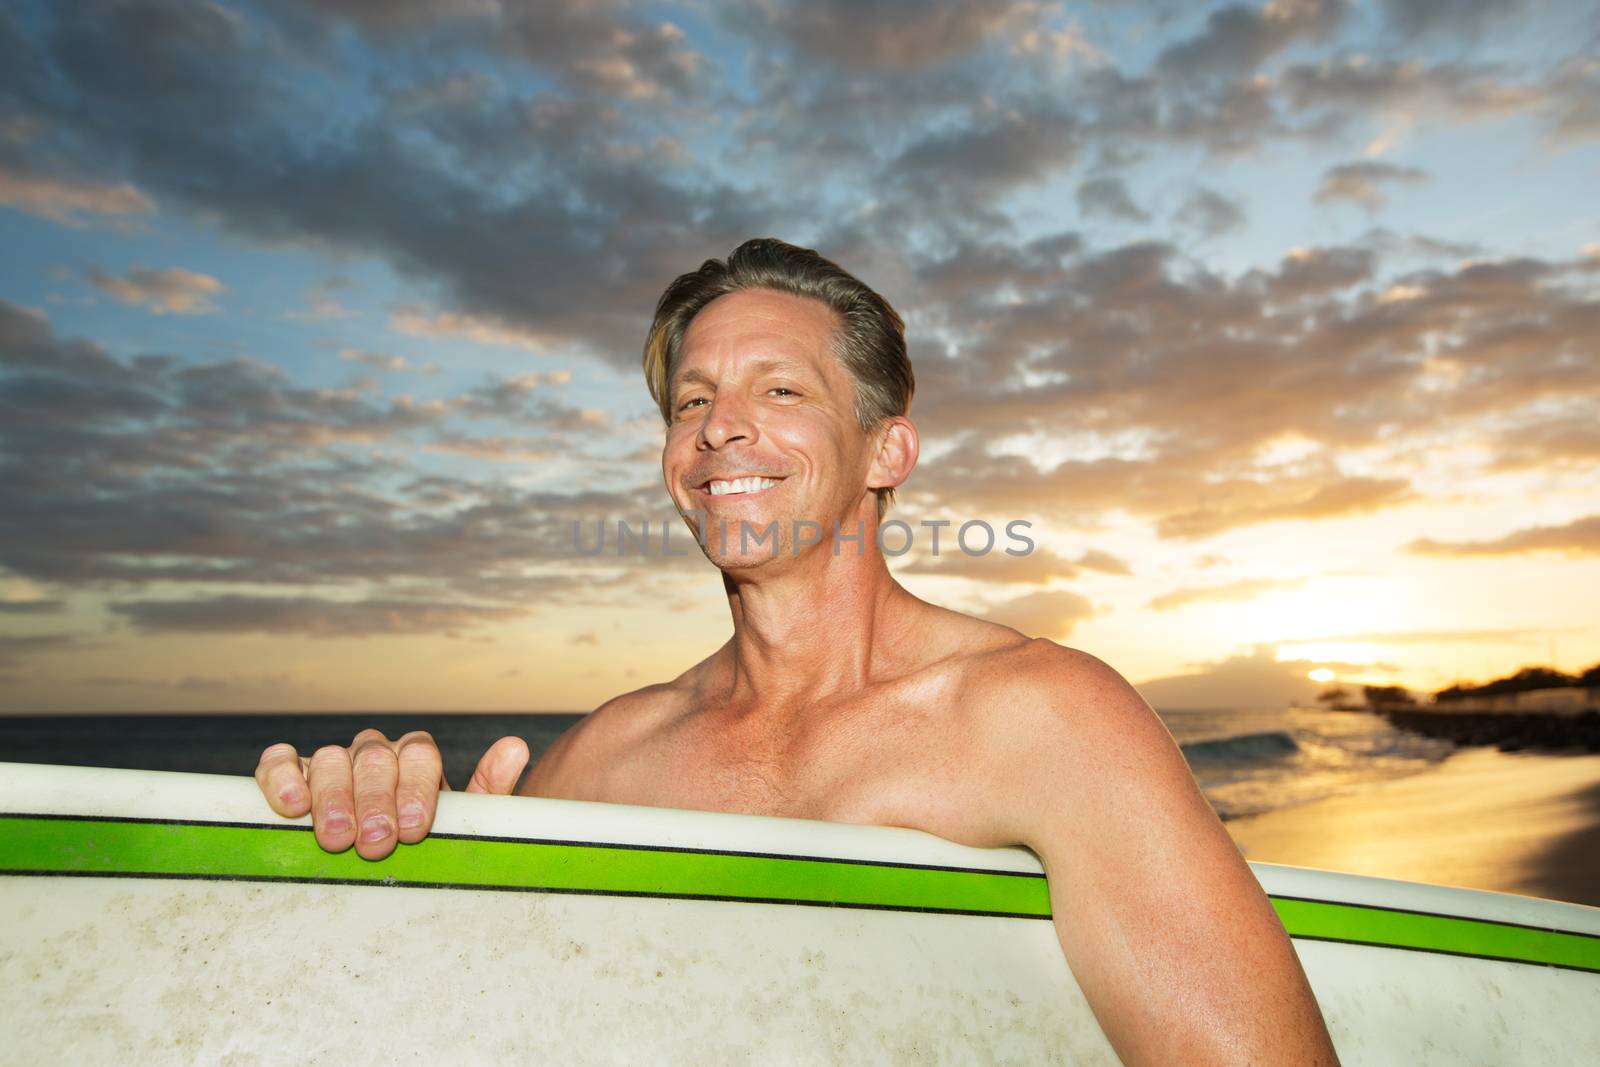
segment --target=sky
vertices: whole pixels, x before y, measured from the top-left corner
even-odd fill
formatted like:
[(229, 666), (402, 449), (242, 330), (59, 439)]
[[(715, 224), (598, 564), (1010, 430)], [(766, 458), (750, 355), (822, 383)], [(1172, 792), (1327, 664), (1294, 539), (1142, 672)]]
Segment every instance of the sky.
[[(661, 423), (639, 369), (653, 303), (670, 279), (759, 235), (817, 248), (883, 293), (907, 319), (923, 457), (890, 514), (921, 534), (891, 568), (916, 595), (1088, 651), (1120, 670), (1158, 707), (1275, 705), (1315, 694), (1321, 679), (1432, 690), (1541, 663), (1577, 672), (1600, 658), (1600, 5), (1499, 0), (1273, 0), (1265, 5), (1002, 0), (706, 3), (300, 0), (255, 4), (132, 0), (0, 7), (0, 711), (300, 710), (588, 710), (617, 693), (675, 676), (724, 642), (732, 627), (718, 575), (698, 556), (578, 551), (598, 526), (677, 523), (660, 478)], [(1031, 555), (951, 553), (950, 531), (969, 521), (1030, 523)], [(922, 522), (950, 521), (936, 556)]]

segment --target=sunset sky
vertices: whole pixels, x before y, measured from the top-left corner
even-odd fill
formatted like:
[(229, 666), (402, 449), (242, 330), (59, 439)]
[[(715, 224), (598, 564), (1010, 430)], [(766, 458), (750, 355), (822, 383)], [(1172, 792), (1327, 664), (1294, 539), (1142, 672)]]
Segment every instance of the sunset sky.
[(1469, 0), (1286, 0), (1228, 5), (1010, 0), (710, 3), (298, 0), (249, 5), (140, 1), (5, 4), (0, 16), (0, 711), (314, 709), (585, 710), (623, 690), (672, 677), (722, 643), (731, 628), (719, 579), (702, 559), (579, 557), (571, 523), (671, 518), (658, 467), (662, 428), (638, 367), (651, 307), (672, 277), (757, 235), (813, 246), (877, 287), (907, 318), (924, 454), (892, 513), (903, 520), (1030, 520), (1038, 550), (1023, 561), (912, 550), (893, 569), (915, 594), (1095, 653), (1140, 686), (1156, 706), (1272, 705), (1318, 691), (1307, 673), (1429, 690), (1544, 663), (1575, 672), (1600, 658), (1600, 3)]

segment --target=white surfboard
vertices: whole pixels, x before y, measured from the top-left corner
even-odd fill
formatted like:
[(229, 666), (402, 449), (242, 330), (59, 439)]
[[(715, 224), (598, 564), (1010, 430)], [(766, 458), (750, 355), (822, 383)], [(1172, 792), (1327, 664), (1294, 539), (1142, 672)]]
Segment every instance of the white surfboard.
[[(273, 816), (250, 778), (0, 763), (0, 1063), (918, 1063), (1113, 1064), (1118, 1062), (1063, 960), (1039, 863), (1025, 850), (973, 850), (913, 830), (612, 805), (444, 793), (431, 837), (378, 863), (320, 851), (305, 821)], [(1600, 1064), (1600, 908), (1252, 863), (1294, 940), (1344, 1064)]]

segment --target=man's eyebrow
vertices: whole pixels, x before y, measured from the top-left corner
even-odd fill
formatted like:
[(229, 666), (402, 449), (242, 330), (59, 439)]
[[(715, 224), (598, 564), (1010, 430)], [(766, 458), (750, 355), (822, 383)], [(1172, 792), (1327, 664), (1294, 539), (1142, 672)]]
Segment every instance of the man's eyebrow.
[(674, 389), (688, 383), (697, 383), (709, 385), (714, 384), (710, 378), (698, 369), (692, 368), (674, 376), (673, 383)]
[[(768, 357), (751, 360), (748, 366), (761, 373), (782, 372), (814, 378), (816, 374), (814, 368), (801, 361), (786, 358)], [(687, 384), (701, 384), (714, 387), (716, 383), (713, 379), (698, 368), (690, 368), (674, 376), (671, 387), (675, 390)]]

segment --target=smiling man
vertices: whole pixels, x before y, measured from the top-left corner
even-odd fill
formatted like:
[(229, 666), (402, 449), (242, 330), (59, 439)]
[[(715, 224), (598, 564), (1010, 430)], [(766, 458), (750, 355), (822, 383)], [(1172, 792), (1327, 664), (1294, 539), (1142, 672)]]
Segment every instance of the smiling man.
[[(1127, 1063), (1334, 1064), (1324, 1023), (1290, 942), (1261, 888), (1198, 789), (1166, 728), (1122, 676), (1093, 656), (923, 602), (894, 581), (874, 535), (885, 508), (918, 459), (918, 435), (907, 414), (914, 384), (900, 318), (876, 292), (811, 250), (759, 239), (676, 280), (660, 300), (645, 351), (645, 375), (667, 423), (662, 463), (667, 489), (723, 576), (734, 632), (722, 647), (675, 679), (615, 697), (581, 720), (541, 757), (519, 792), (525, 795), (905, 826), (977, 847), (1026, 846), (1045, 864), (1057, 931), (1068, 962), (1113, 1045)], [(274, 810), (293, 817), (311, 810), (320, 846), (376, 858), (428, 834), (442, 780), (439, 752), (426, 733), (390, 740), (367, 730), (348, 748), (326, 747), (304, 761), (286, 744), (266, 750), (256, 776)], [(525, 743), (506, 737), (483, 756), (469, 790), (511, 793), (529, 759)]]

